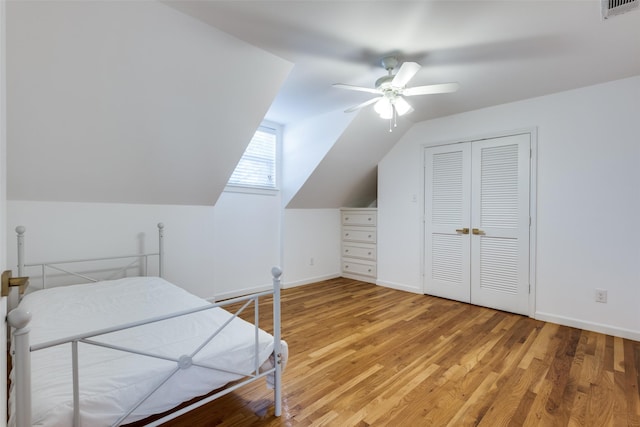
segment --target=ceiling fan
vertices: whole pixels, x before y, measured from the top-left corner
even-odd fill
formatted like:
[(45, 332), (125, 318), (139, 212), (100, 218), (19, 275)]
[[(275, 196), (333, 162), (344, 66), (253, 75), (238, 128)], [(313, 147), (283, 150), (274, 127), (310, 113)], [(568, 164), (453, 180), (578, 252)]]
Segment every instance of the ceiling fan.
[(337, 83), (334, 87), (351, 90), (372, 93), (378, 96), (348, 109), (344, 112), (352, 112), (375, 103), (374, 108), (381, 118), (391, 120), (415, 110), (411, 106), (404, 98), (412, 96), (455, 92), (459, 88), (459, 83), (448, 83), (411, 87), (405, 87), (422, 66), (414, 62), (405, 62), (401, 65), (396, 74), (392, 74), (398, 65), (397, 57), (390, 56), (382, 59), (382, 65), (389, 74), (378, 79), (375, 83), (375, 88), (371, 88)]

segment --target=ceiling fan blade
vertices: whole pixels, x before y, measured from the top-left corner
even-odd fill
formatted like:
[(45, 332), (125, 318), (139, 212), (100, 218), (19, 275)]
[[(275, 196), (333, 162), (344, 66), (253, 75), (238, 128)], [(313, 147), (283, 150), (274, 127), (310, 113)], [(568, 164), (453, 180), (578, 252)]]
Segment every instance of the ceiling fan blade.
[(376, 102), (383, 97), (376, 97), (355, 106), (349, 108), (344, 112), (347, 113), (352, 112), (357, 110), (374, 103), (375, 102)]
[(337, 84), (333, 84), (333, 87), (350, 90), (365, 92), (377, 94), (381, 94), (383, 93), (379, 89), (356, 86), (344, 84), (336, 83)]
[(393, 79), (391, 83), (392, 86), (402, 88), (406, 86), (409, 81), (418, 71), (421, 67), (418, 63), (412, 62), (404, 62)]
[(413, 107), (402, 97), (401, 96), (396, 98), (395, 103), (396, 110), (399, 116), (405, 115), (410, 113), (414, 111)]
[(459, 83), (444, 83), (442, 84), (438, 84), (422, 86), (407, 88), (402, 91), (402, 95), (406, 96), (410, 96), (431, 94), (448, 93), (457, 91), (459, 87)]

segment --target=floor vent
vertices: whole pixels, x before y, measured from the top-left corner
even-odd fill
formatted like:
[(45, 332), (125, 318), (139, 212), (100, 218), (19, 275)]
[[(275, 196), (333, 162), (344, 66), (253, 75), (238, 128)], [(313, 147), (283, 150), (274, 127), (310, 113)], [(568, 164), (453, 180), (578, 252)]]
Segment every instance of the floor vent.
[(603, 19), (607, 19), (613, 16), (622, 14), (629, 11), (638, 9), (640, 4), (640, 0), (601, 0), (602, 6), (602, 15)]

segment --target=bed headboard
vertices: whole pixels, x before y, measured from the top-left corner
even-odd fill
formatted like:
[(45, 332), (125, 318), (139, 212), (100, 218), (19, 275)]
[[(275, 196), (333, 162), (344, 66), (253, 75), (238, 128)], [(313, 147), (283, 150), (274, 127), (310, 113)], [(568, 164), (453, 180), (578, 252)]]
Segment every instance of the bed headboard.
[(78, 277), (93, 282), (101, 280), (86, 274), (72, 271), (67, 265), (111, 260), (131, 260), (127, 264), (121, 267), (113, 268), (117, 273), (123, 272), (137, 265), (141, 269), (142, 275), (148, 275), (148, 263), (149, 257), (158, 256), (158, 276), (163, 278), (164, 272), (164, 223), (157, 223), (158, 235), (158, 252), (95, 258), (76, 259), (57, 261), (30, 263), (26, 263), (24, 253), (26, 228), (23, 226), (16, 227), (17, 238), (18, 276), (22, 277), (25, 276), (25, 269), (31, 267), (40, 267), (42, 278), (42, 288), (46, 288), (47, 270), (50, 269), (72, 276)]

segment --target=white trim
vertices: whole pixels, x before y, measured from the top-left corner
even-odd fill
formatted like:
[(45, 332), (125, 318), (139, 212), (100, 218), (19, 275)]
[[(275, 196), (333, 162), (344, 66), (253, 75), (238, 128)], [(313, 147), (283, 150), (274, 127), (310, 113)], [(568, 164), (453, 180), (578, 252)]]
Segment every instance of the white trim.
[(323, 281), (338, 278), (342, 276), (338, 273), (333, 274), (324, 275), (320, 276), (316, 276), (309, 278), (292, 282), (287, 282), (283, 287), (284, 289), (308, 285)]
[(275, 196), (281, 191), (277, 188), (265, 188), (245, 186), (231, 185), (226, 185), (223, 191), (231, 193), (239, 193), (259, 195), (271, 196)]
[(425, 222), (426, 214), (424, 210), (425, 179), (426, 167), (424, 160), (424, 152), (426, 148), (464, 143), (524, 134), (530, 134), (530, 140), (531, 155), (530, 162), (530, 186), (529, 213), (531, 220), (529, 239), (529, 282), (530, 286), (529, 301), (529, 317), (534, 317), (536, 305), (536, 257), (537, 243), (536, 239), (537, 233), (537, 165), (538, 141), (537, 126), (516, 129), (509, 131), (499, 131), (482, 134), (474, 137), (458, 138), (453, 140), (431, 143), (424, 143), (420, 145), (420, 155), (422, 159), (422, 168), (419, 187), (421, 189), (418, 200), (423, 208), (421, 219), (421, 232), (422, 238), (420, 244), (420, 277), (422, 278), (421, 293), (426, 294), (425, 289), (425, 273), (424, 256), (426, 252), (425, 243)]
[(259, 286), (235, 290), (219, 294), (212, 298), (206, 298), (210, 302), (219, 302), (234, 298), (250, 295), (256, 293), (267, 291), (273, 288), (273, 285), (266, 284)]
[(640, 331), (636, 331), (600, 323), (587, 321), (543, 312), (536, 312), (534, 317), (535, 319), (558, 324), (565, 326), (583, 329), (584, 330), (615, 336), (636, 341), (640, 341)]
[(532, 318), (536, 310), (536, 283), (537, 239), (537, 172), (538, 140), (537, 127), (530, 128), (530, 146), (531, 150), (530, 167), (530, 189), (529, 210), (531, 223), (529, 233), (529, 283), (530, 287), (529, 306), (529, 314)]
[(377, 285), (397, 290), (418, 294), (424, 294), (423, 289), (405, 285), (400, 283), (384, 281), (378, 280), (376, 283)]

